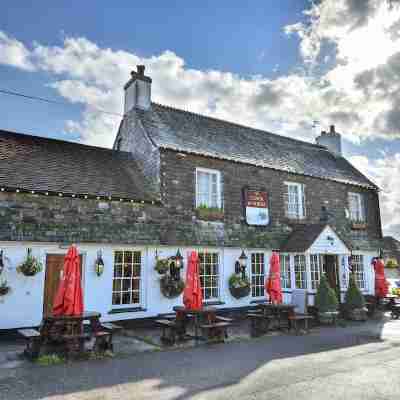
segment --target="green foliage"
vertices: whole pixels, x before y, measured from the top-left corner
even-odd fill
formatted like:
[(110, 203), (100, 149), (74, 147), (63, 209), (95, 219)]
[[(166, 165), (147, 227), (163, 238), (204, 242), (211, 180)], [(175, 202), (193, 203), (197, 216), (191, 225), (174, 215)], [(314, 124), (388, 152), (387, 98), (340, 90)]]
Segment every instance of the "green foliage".
[(160, 288), (163, 295), (168, 298), (173, 298), (177, 297), (183, 292), (185, 285), (184, 281), (181, 279), (177, 280), (172, 277), (169, 275), (164, 275), (160, 280)]
[(389, 259), (386, 263), (385, 267), (388, 268), (397, 268), (398, 266), (397, 260), (395, 259)]
[(351, 311), (355, 309), (360, 309), (365, 307), (365, 300), (363, 295), (359, 289), (356, 284), (355, 279), (353, 274), (350, 274), (349, 285), (349, 286), (346, 293), (345, 300), (345, 306), (347, 311)]
[(228, 284), (229, 282), (229, 289), (232, 296), (238, 299), (244, 297), (248, 296), (250, 292), (250, 282), (247, 276), (247, 275), (242, 276), (241, 272), (240, 274), (232, 274), (229, 279)]
[(25, 261), (17, 267), (17, 272), (21, 273), (27, 276), (32, 276), (42, 271), (43, 267), (41, 263), (31, 254), (31, 249), (28, 248), (27, 252), (27, 256)]
[(164, 274), (168, 272), (170, 267), (170, 262), (169, 258), (164, 259), (158, 258), (156, 262), (155, 269), (159, 274)]
[(321, 277), (319, 285), (317, 291), (316, 295), (315, 302), (317, 308), (320, 313), (336, 311), (338, 307), (338, 300), (335, 292), (330, 286), (324, 273)]
[(56, 354), (46, 354), (48, 355), (43, 355), (39, 357), (36, 361), (36, 363), (43, 366), (47, 366), (60, 364), (65, 362), (65, 359), (62, 357)]

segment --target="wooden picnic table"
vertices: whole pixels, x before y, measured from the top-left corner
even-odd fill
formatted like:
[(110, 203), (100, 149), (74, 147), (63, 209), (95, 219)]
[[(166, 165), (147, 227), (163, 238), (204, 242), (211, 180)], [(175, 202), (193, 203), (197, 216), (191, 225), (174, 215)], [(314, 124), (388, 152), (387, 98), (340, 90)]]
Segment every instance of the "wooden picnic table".
[(176, 319), (180, 324), (178, 335), (182, 338), (185, 336), (189, 336), (186, 331), (187, 323), (189, 318), (193, 318), (194, 322), (194, 337), (196, 341), (200, 339), (199, 330), (201, 324), (205, 321), (209, 323), (215, 321), (217, 309), (215, 307), (207, 306), (202, 307), (200, 310), (189, 310), (182, 306), (176, 306), (172, 308), (176, 314)]
[(294, 310), (295, 306), (294, 304), (285, 303), (275, 304), (267, 302), (257, 304), (257, 307), (262, 308), (264, 316), (273, 315), (277, 319), (278, 323), (278, 329), (282, 329), (282, 319), (283, 315), (287, 321), (287, 325), (289, 326), (289, 316), (294, 314)]
[[(101, 313), (86, 311), (80, 315), (74, 316), (54, 316), (50, 315), (43, 318), (42, 322), (38, 330), (30, 329), (22, 329), (18, 332), (24, 336), (27, 341), (27, 347), (26, 354), (31, 358), (35, 358), (39, 355), (41, 347), (44, 345), (54, 347), (55, 351), (61, 351), (69, 353), (84, 352), (84, 339), (96, 338), (96, 344), (102, 347), (112, 347), (111, 338), (111, 334), (103, 330), (100, 321)], [(88, 333), (84, 333), (84, 322), (89, 321), (89, 328)]]

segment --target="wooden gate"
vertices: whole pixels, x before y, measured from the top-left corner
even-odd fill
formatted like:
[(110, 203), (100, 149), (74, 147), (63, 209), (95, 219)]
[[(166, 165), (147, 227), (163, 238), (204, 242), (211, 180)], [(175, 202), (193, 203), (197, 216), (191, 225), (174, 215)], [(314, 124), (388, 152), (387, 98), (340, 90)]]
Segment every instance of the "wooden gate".
[[(59, 282), (63, 272), (64, 260), (65, 254), (48, 254), (46, 257), (46, 262), (45, 285), (44, 294), (43, 315), (47, 316), (51, 314), (55, 295), (58, 288)], [(80, 261), (81, 281), (82, 283), (82, 256), (80, 256)]]

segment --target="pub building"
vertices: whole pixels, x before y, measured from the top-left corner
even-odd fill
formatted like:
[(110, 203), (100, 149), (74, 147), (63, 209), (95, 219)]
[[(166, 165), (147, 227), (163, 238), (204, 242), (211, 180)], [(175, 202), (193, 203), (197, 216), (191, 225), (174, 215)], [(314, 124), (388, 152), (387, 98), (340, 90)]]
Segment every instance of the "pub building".
[[(151, 102), (151, 78), (145, 75), (145, 66), (138, 66), (125, 86), (124, 114), (112, 150), (6, 131), (0, 131), (0, 286), (7, 288), (0, 297), (0, 329), (37, 326), (51, 310), (63, 263), (63, 257), (71, 243), (76, 245), (80, 255), (85, 309), (101, 312), (103, 321), (147, 318), (170, 312), (174, 306), (182, 304), (182, 288), (189, 252), (198, 251), (204, 302), (224, 309), (244, 307), (265, 298), (264, 283), (273, 249), (279, 251), (284, 301), (290, 302), (292, 289), (307, 289), (309, 305), (313, 304), (318, 282), (323, 271), (342, 301), (348, 283), (350, 259), (357, 283), (364, 294), (374, 294), (374, 273), (371, 262), (381, 247), (382, 233), (377, 186), (356, 169), (341, 154), (341, 136), (332, 125), (328, 132), (322, 132), (314, 144)], [(248, 295), (236, 299), (229, 289), (229, 278), (240, 270), (248, 278), (251, 287)], [(38, 267), (35, 274), (26, 276), (19, 267), (27, 260), (28, 252)]]

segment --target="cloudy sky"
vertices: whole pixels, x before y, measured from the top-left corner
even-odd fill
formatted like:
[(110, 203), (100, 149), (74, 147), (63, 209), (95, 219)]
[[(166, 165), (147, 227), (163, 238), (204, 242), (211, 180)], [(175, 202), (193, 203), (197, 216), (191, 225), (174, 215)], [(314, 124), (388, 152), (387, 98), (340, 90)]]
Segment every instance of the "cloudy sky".
[(149, 0), (145, 2), (119, 1), (117, 6), (111, 6), (111, 2), (88, 0), (84, 2), (51, 1), (44, 0), (31, 6), (20, 0), (3, 0), (0, 18), (0, 89), (16, 91), (65, 103), (61, 105), (49, 104), (0, 94), (1, 119), (0, 128), (108, 147), (112, 144), (122, 112), (122, 87), (137, 64), (145, 63), (147, 74), (153, 78), (153, 100), (162, 103), (269, 130), (274, 132), (312, 142), (319, 131), (334, 123), (342, 134), (345, 154), (353, 163), (380, 186), (384, 234), (400, 236), (400, 0), (336, 0), (312, 1), (304, 0), (257, 1), (251, 3), (228, 0), (193, 2), (171, 0), (167, 2)]

